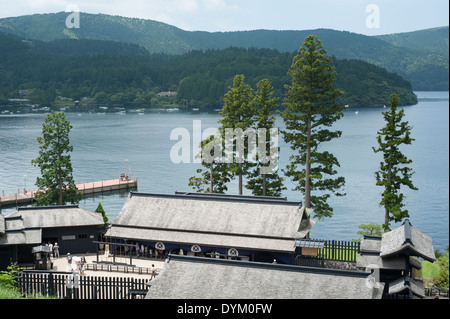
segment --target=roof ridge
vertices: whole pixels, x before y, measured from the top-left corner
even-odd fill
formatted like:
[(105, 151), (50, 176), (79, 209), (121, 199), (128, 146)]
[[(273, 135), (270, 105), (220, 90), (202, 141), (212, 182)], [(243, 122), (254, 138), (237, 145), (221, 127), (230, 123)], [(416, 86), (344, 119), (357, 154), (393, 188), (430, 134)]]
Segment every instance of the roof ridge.
[(277, 204), (294, 206), (300, 206), (302, 202), (287, 201), (287, 199), (279, 198), (281, 199), (275, 198), (271, 199), (270, 197), (259, 197), (240, 195), (215, 194), (187, 193), (177, 192), (174, 194), (166, 194), (150, 193), (136, 192), (130, 191), (130, 197), (136, 196), (149, 197), (173, 198), (180, 199), (203, 200), (211, 200), (230, 201), (266, 204)]
[(242, 266), (246, 267), (261, 268), (278, 270), (287, 271), (293, 271), (315, 273), (346, 276), (366, 278), (372, 273), (370, 272), (355, 270), (348, 270), (329, 268), (314, 267), (302, 266), (283, 264), (276, 264), (261, 262), (249, 261), (222, 259), (207, 257), (187, 256), (185, 255), (169, 254), (166, 261), (170, 263), (170, 260), (181, 260), (195, 262), (204, 262), (228, 265)]
[(79, 208), (79, 206), (77, 205), (53, 205), (49, 206), (40, 206), (22, 207), (18, 207), (17, 210), (19, 211), (32, 210), (36, 210), (53, 209), (60, 209), (65, 208), (63, 209), (72, 208)]

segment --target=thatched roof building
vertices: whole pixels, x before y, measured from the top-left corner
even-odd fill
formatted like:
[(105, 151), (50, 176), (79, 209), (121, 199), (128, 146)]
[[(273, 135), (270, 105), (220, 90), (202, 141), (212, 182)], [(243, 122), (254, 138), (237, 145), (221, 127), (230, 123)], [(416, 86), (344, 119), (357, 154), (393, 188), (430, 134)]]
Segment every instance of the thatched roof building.
[[(5, 220), (12, 220), (16, 218), (20, 220), (22, 229), (45, 228), (70, 227), (94, 225), (103, 225), (103, 220), (101, 214), (93, 212), (80, 208), (76, 205), (67, 205), (65, 206), (47, 206), (25, 207), (19, 207), (17, 211), (11, 213), (5, 216)], [(17, 229), (20, 226), (16, 226)]]
[(224, 254), (231, 248), (237, 249), (241, 255), (249, 255), (255, 251), (265, 251), (281, 253), (293, 253), (295, 249), (294, 242), (296, 238), (304, 238), (316, 221), (309, 218), (312, 211), (300, 206), (300, 202), (292, 202), (279, 198), (188, 193), (177, 193), (173, 195), (136, 193), (132, 192), (126, 202), (117, 218), (111, 222), (111, 227), (105, 235), (117, 239), (145, 242), (154, 247), (154, 243), (162, 243), (166, 250), (179, 248), (190, 251), (193, 246), (219, 251)]
[(386, 283), (386, 296), (393, 295), (398, 295), (411, 298), (414, 296), (421, 298), (425, 297), (424, 287), (416, 276), (421, 268), (421, 258), (432, 262), (436, 260), (431, 237), (422, 233), (411, 225), (410, 221), (407, 218), (404, 223), (398, 228), (386, 233), (381, 236), (365, 236), (361, 242), (360, 251), (357, 260), (357, 267), (364, 269), (370, 268), (379, 271), (381, 281)]
[(18, 210), (7, 215), (0, 215), (0, 255), (4, 256), (0, 259), (0, 265), (9, 264), (11, 257), (13, 261), (22, 262), (29, 262), (31, 258), (31, 246), (49, 242), (53, 243), (58, 242), (61, 254), (68, 252), (84, 252), (95, 251), (97, 247), (91, 242), (97, 239), (98, 227), (104, 224), (103, 219), (101, 214), (88, 211), (75, 205), (70, 206), (20, 207)]
[(342, 270), (253, 262), (184, 256), (170, 255), (159, 275), (148, 283), (149, 289), (146, 298), (151, 299), (287, 299), (381, 299), (382, 286), (371, 285), (370, 272)]

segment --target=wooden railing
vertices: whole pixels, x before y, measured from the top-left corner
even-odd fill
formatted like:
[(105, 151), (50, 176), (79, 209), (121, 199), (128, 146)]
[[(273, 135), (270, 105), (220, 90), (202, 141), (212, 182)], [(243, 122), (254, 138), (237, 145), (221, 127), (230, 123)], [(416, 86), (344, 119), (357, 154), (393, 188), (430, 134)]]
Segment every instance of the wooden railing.
[(23, 295), (35, 295), (54, 296), (58, 298), (69, 299), (130, 299), (136, 296), (136, 291), (142, 296), (147, 290), (147, 279), (110, 277), (82, 276), (68, 272), (43, 271), (23, 270), (21, 276), (16, 280), (19, 291)]

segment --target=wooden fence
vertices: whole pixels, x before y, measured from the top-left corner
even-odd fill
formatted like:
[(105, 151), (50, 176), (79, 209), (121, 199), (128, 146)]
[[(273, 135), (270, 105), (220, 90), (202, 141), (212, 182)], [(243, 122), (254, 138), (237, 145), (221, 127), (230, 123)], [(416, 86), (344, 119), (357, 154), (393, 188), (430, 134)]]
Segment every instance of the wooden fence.
[(323, 248), (318, 248), (317, 251), (318, 252), (317, 256), (309, 256), (297, 255), (295, 259), (295, 264), (300, 266), (321, 267), (325, 267), (325, 260), (348, 262), (356, 263), (358, 254), (360, 250), (360, 243), (345, 241), (329, 240), (325, 240), (324, 243)]
[(333, 240), (326, 240), (323, 248), (318, 250), (318, 254), (326, 260), (342, 261), (351, 262), (357, 262), (357, 256), (360, 250), (360, 243), (358, 242), (343, 241)]
[(425, 295), (428, 297), (437, 297), (435, 296), (449, 298), (449, 290), (436, 287), (432, 287), (428, 288), (425, 288)]
[(21, 276), (17, 279), (17, 283), (19, 290), (22, 295), (35, 295), (40, 294), (46, 296), (54, 296), (58, 298), (69, 299), (130, 299), (134, 298), (138, 295), (143, 296), (147, 292), (146, 279), (111, 277), (84, 276), (76, 275), (66, 272), (40, 271), (24, 270)]
[(89, 263), (85, 265), (86, 269), (87, 270), (98, 271), (117, 272), (130, 273), (143, 274), (147, 274), (151, 275), (152, 273), (152, 269), (150, 268), (144, 267), (140, 267), (125, 265), (104, 264), (102, 263), (95, 263), (89, 264)]

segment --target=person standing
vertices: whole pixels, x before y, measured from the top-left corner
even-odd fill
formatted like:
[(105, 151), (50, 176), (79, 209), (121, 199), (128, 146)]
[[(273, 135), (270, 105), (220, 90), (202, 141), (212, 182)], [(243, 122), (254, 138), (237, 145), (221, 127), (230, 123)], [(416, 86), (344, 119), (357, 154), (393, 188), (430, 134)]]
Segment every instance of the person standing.
[(151, 276), (150, 280), (151, 280), (156, 277), (156, 269), (153, 263), (152, 265), (151, 272)]
[(69, 252), (68, 254), (67, 252), (67, 271), (71, 271), (73, 270), (72, 261), (72, 257)]
[(54, 247), (53, 245), (54, 256), (57, 258), (59, 258), (59, 246), (57, 242), (56, 241)]
[(140, 247), (138, 242), (137, 241), (135, 245), (136, 251), (136, 258), (138, 258), (140, 254)]

